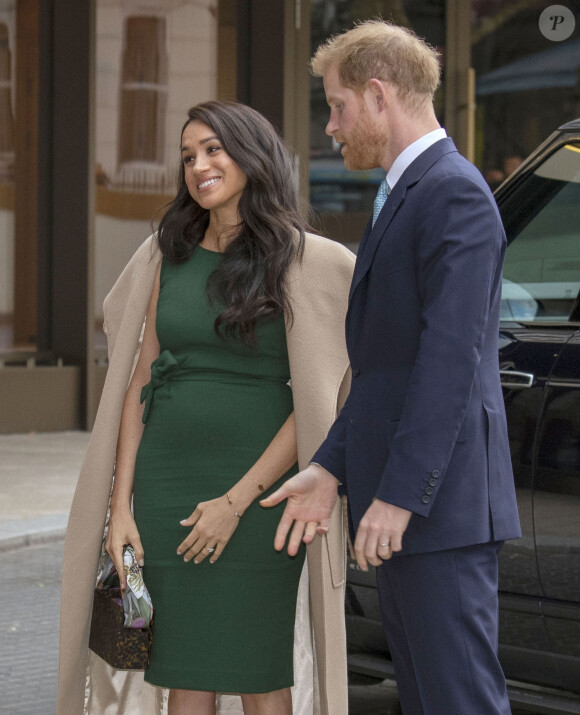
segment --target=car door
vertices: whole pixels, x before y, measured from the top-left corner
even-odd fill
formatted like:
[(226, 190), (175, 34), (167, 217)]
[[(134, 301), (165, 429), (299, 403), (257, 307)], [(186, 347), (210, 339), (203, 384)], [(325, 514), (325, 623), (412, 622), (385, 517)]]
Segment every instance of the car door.
[(510, 447), (522, 533), (521, 539), (506, 542), (500, 556), (500, 659), (507, 677), (516, 680), (528, 680), (553, 685), (558, 681), (558, 675), (551, 653), (551, 644), (542, 614), (542, 591), (536, 555), (533, 506), (534, 458), (536, 435), (544, 401), (548, 378), (555, 360), (555, 352), (560, 346), (561, 335), (547, 330), (533, 330), (526, 326), (503, 324), (500, 333), (500, 369), (506, 409)]
[[(562, 349), (548, 382), (546, 398), (538, 432), (534, 486), (534, 515), (537, 556), (542, 592), (542, 610), (560, 680), (560, 687), (580, 693), (580, 333), (576, 332)], [(580, 245), (580, 225), (578, 240)]]
[[(500, 562), (500, 655), (507, 677), (570, 689), (573, 681), (579, 688), (580, 626), (580, 351), (578, 294), (580, 290), (580, 137), (554, 137), (519, 174), (513, 182), (496, 193), (509, 242), (505, 260), (499, 359), (523, 537), (505, 545)], [(576, 584), (570, 579), (573, 572), (576, 576)]]

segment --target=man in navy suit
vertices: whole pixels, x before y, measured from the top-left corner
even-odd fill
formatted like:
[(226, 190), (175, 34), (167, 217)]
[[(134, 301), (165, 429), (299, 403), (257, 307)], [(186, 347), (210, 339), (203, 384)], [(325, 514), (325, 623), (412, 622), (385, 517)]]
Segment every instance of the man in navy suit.
[(276, 548), (281, 549), (291, 528), (288, 550), (294, 554), (301, 539), (307, 543), (326, 529), (337, 491), (347, 494), (357, 562), (363, 570), (376, 565), (381, 612), (398, 683), (402, 710), (409, 715), (468, 715), (510, 712), (504, 676), (497, 658), (498, 628), (498, 553), (504, 540), (520, 536), (498, 362), (498, 332), (505, 236), (493, 197), (477, 169), (461, 156), (436, 120), (432, 98), (440, 80), (437, 53), (408, 30), (379, 21), (368, 21), (326, 42), (312, 58), (313, 73), (322, 77), (331, 116), (325, 131), (339, 142), (346, 166), (352, 169), (384, 168), (387, 175), (361, 242), (351, 288), (346, 333), (353, 379), (349, 398), (311, 464), (263, 503), (267, 506), (289, 499), (275, 539)]

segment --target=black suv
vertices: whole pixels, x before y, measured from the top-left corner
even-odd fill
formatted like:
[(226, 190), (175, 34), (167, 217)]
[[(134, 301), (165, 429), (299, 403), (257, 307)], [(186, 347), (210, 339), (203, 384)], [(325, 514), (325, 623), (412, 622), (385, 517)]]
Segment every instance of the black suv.
[[(500, 559), (500, 659), (509, 683), (512, 702), (528, 706), (533, 712), (580, 713), (580, 118), (559, 128), (494, 192), (509, 240), (504, 269), (499, 359), (508, 423), (510, 445), (523, 535), (521, 539), (505, 543)], [(362, 572), (354, 562), (349, 562), (346, 608), (350, 674), (355, 680), (391, 677), (392, 673), (387, 644), (381, 629), (373, 570)]]

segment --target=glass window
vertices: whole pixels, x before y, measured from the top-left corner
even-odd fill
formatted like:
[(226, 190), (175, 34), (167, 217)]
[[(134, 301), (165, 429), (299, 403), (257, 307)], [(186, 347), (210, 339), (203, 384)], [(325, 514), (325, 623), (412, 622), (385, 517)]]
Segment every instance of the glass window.
[(166, 107), (167, 85), (166, 24), (165, 17), (146, 17), (127, 17), (125, 29), (125, 46), (123, 58), (120, 112), (119, 163), (126, 166), (145, 162), (159, 165), (163, 163), (163, 143)]
[(502, 290), (502, 319), (529, 322), (567, 322), (572, 315), (576, 321), (580, 286), (580, 144), (568, 144), (552, 154), (531, 174), (501, 208), (509, 242), (504, 267), (504, 282)]
[[(378, 186), (385, 176), (382, 169), (360, 172), (346, 170), (338, 149), (324, 132), (328, 119), (328, 110), (321, 78), (311, 78), (311, 91), (310, 203), (312, 207), (311, 221), (321, 233), (353, 247), (358, 243), (370, 215)], [(352, 28), (355, 22), (375, 18), (379, 15), (400, 25), (411, 28), (439, 51), (443, 61), (445, 56), (445, 0), (311, 0), (311, 42), (313, 51), (330, 36)], [(436, 94), (436, 110), (439, 121), (443, 123), (443, 91), (441, 87)]]
[(14, 101), (14, 89), (15, 27), (16, 19), (14, 3), (0, 1), (0, 352), (13, 349), (14, 283), (14, 115), (13, 111)]
[[(578, 35), (580, 11), (576, 8), (576, 31), (567, 39), (558, 42), (543, 35), (538, 24), (541, 13), (551, 3), (539, 3), (535, 0), (516, 2), (512, 0), (472, 0), (471, 57), (476, 73), (476, 163), (493, 189), (513, 172), (526, 156), (556, 128), (580, 115), (580, 39)], [(566, 3), (567, 8), (572, 8), (579, 3)]]
[(12, 297), (11, 293), (13, 264), (12, 254), (13, 232), (13, 218), (11, 208), (12, 200), (12, 177), (14, 156), (13, 147), (12, 79), (11, 70), (11, 49), (9, 44), (8, 25), (4, 22), (0, 22), (0, 346), (6, 347), (10, 340), (10, 315), (12, 311)]
[(11, 51), (9, 44), (8, 27), (6, 23), (0, 21), (0, 176), (9, 174), (13, 160), (13, 124), (12, 101)]

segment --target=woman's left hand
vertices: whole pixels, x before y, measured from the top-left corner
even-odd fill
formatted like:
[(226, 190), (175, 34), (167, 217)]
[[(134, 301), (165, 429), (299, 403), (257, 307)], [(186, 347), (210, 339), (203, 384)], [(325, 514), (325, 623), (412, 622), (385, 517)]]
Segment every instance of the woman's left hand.
[(214, 563), (218, 560), (238, 525), (239, 517), (235, 515), (235, 508), (227, 501), (226, 496), (198, 504), (195, 510), (188, 518), (181, 521), (180, 525), (193, 527), (189, 534), (179, 546), (177, 550), (178, 555), (184, 554), (184, 560), (188, 563), (192, 558), (196, 565), (206, 558), (210, 556), (210, 563)]

